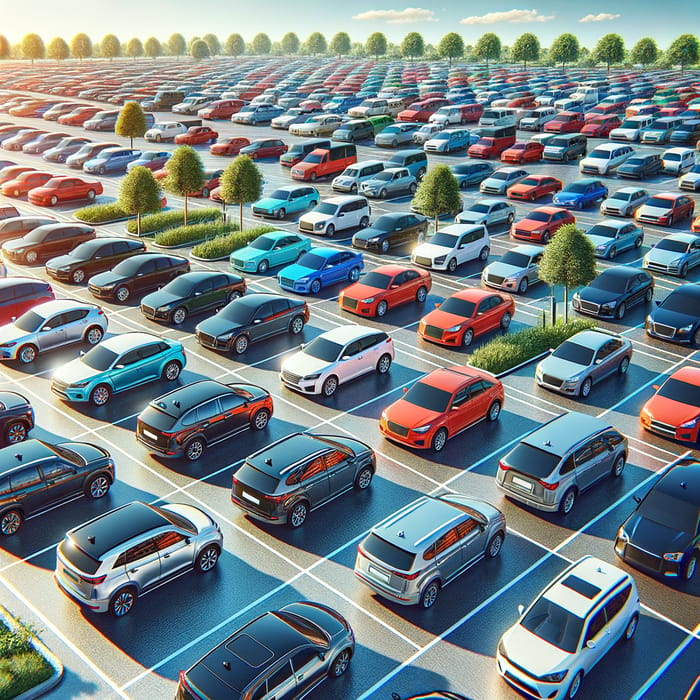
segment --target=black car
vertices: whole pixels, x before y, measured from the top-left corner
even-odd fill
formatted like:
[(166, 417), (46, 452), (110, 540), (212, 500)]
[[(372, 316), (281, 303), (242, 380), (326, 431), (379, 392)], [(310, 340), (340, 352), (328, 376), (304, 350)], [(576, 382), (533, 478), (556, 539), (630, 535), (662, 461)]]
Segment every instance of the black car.
[(388, 252), (389, 248), (420, 241), (427, 231), (428, 223), (426, 217), (410, 213), (396, 212), (380, 216), (371, 226), (356, 233), (352, 239), (352, 245), (357, 248), (377, 250), (383, 253)]
[(700, 347), (700, 284), (685, 284), (676, 288), (661, 302), (657, 302), (657, 308), (653, 310), (647, 319), (646, 326), (646, 333), (651, 336), (680, 343), (691, 343)]
[(190, 262), (184, 257), (160, 253), (145, 253), (140, 255), (127, 258), (108, 271), (100, 273), (90, 278), (88, 286), (90, 292), (97, 298), (115, 300), (123, 303), (133, 295), (159, 288), (168, 283), (178, 276), (190, 271)]
[(663, 165), (660, 154), (655, 153), (640, 155), (633, 155), (617, 168), (617, 174), (623, 177), (631, 178), (642, 179), (661, 172)]
[(182, 324), (189, 315), (199, 314), (214, 309), (219, 309), (245, 293), (246, 289), (246, 280), (235, 274), (211, 271), (213, 272), (189, 272), (179, 276), (159, 290), (146, 295), (141, 301), (140, 310), (146, 318), (156, 321), (173, 323), (177, 325)]
[(619, 528), (615, 542), (615, 553), (626, 562), (648, 573), (665, 577), (678, 577), (688, 582), (695, 574), (700, 553), (698, 524), (700, 520), (700, 461), (682, 459), (662, 474), (643, 499), (634, 497), (638, 504), (636, 509)]
[(249, 429), (262, 430), (266, 427), (273, 412), (272, 399), (268, 391), (255, 385), (245, 384), (223, 384), (213, 380), (203, 380), (179, 388), (155, 399), (141, 413), (137, 419), (136, 439), (157, 455), (171, 458), (183, 456), (192, 461), (199, 459), (208, 447), (225, 440), (238, 433)]
[(16, 534), (24, 520), (73, 497), (81, 493), (92, 499), (102, 498), (107, 494), (115, 478), (114, 463), (107, 451), (93, 444), (78, 442), (64, 442), (52, 445), (34, 438), (19, 445), (13, 445), (0, 449), (0, 533), (7, 536)]
[(34, 427), (34, 412), (32, 406), (26, 398), (14, 392), (6, 391), (0, 391), (0, 445), (4, 446), (18, 443), (27, 439), (28, 432)]
[(626, 310), (639, 303), (648, 303), (652, 300), (654, 291), (654, 280), (651, 274), (646, 271), (626, 266), (614, 266), (604, 270), (587, 286), (574, 294), (572, 301), (573, 308), (580, 313), (601, 318), (612, 318), (620, 320), (624, 317)]
[(199, 323), (195, 329), (197, 341), (204, 347), (226, 352), (244, 353), (250, 344), (271, 336), (288, 332), (293, 335), (299, 335), (309, 319), (309, 311), (307, 303), (302, 300), (288, 298), (280, 295), (257, 293), (244, 296), (234, 300), (213, 316)]

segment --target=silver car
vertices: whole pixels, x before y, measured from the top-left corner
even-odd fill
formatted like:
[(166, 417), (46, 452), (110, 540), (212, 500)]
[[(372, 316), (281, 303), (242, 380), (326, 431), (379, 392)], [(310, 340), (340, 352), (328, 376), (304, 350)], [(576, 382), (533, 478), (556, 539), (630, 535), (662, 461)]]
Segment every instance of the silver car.
[(504, 167), (498, 169), (487, 178), (480, 183), (480, 192), (484, 194), (505, 195), (508, 188), (518, 183), (528, 175), (527, 171), (518, 167)]
[(503, 200), (491, 198), (485, 198), (477, 201), (467, 207), (455, 217), (455, 222), (465, 224), (482, 224), (486, 226), (491, 226), (502, 223), (511, 224), (515, 217), (515, 207), (510, 203)]
[(183, 504), (165, 504), (158, 507), (138, 501), (134, 501), (95, 518), (70, 530), (58, 546), (55, 578), (62, 591), (92, 612), (108, 612), (119, 618), (130, 612), (138, 597), (157, 587), (166, 580), (191, 569), (204, 573), (215, 568), (222, 550), (223, 537), (218, 524), (205, 512), (194, 506)]
[(499, 260), (489, 263), (482, 271), (481, 280), (484, 285), (522, 294), (526, 292), (529, 286), (539, 281), (539, 267), (544, 251), (542, 246), (530, 244), (521, 244), (506, 252)]
[(59, 299), (37, 305), (10, 323), (0, 327), (0, 360), (17, 360), (24, 364), (31, 363), (41, 353), (70, 344), (85, 342), (94, 345), (100, 342), (107, 328), (108, 322), (106, 316), (100, 307), (65, 299)]
[(562, 394), (587, 398), (594, 384), (615, 373), (622, 375), (626, 374), (632, 355), (632, 344), (626, 337), (601, 329), (593, 329), (579, 332), (559, 345), (551, 354), (540, 362), (536, 367), (535, 376), (538, 385), (558, 392)]

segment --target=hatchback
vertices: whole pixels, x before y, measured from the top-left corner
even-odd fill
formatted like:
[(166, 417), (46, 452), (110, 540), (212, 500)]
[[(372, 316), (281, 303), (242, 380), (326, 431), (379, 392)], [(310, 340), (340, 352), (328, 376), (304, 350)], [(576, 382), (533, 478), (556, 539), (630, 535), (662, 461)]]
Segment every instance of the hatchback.
[(647, 190), (637, 187), (626, 187), (618, 190), (612, 194), (600, 204), (600, 212), (605, 215), (623, 216), (624, 217), (633, 216), (636, 210), (649, 199), (649, 194)]
[(644, 239), (644, 233), (641, 227), (631, 222), (617, 221), (608, 219), (597, 223), (585, 232), (586, 237), (590, 240), (594, 248), (595, 256), (613, 260), (621, 252), (634, 248), (640, 248)]
[(478, 259), (484, 263), (488, 258), (490, 247), (490, 238), (486, 227), (482, 224), (473, 225), (467, 224), (451, 224), (440, 229), (426, 241), (419, 244), (411, 253), (411, 263), (437, 270), (456, 271), (458, 266), (466, 262)]
[(501, 195), (505, 195), (508, 188), (509, 188), (526, 178), (528, 174), (524, 169), (510, 166), (497, 170), (481, 182), (479, 189), (482, 194)]
[(415, 192), (417, 188), (417, 182), (415, 177), (411, 174), (407, 168), (395, 168), (386, 168), (372, 177), (362, 181), (359, 185), (359, 192), (366, 197), (377, 197), (384, 200), (387, 196), (403, 194), (412, 196)]
[(375, 250), (382, 253), (387, 253), (390, 248), (422, 241), (428, 228), (428, 223), (426, 217), (406, 212), (392, 212), (380, 216), (368, 227), (354, 234), (352, 240), (352, 245), (357, 248)]
[(300, 185), (290, 185), (276, 189), (269, 196), (258, 200), (252, 204), (252, 212), (254, 216), (269, 217), (280, 219), (284, 219), (289, 213), (293, 213), (316, 207), (321, 198), (315, 187)]
[(0, 447), (16, 444), (27, 439), (29, 431), (34, 427), (34, 411), (28, 400), (23, 396), (17, 393), (9, 391), (0, 391)]
[(643, 179), (661, 172), (663, 164), (659, 153), (651, 153), (649, 154), (634, 154), (618, 167), (616, 172), (621, 177), (637, 179)]
[(515, 207), (511, 204), (503, 200), (492, 198), (478, 200), (464, 209), (455, 218), (455, 223), (476, 225), (480, 224), (487, 227), (499, 224), (505, 224), (510, 225), (513, 221), (515, 217)]
[(642, 265), (644, 269), (667, 274), (676, 275), (684, 279), (689, 270), (700, 265), (700, 237), (693, 233), (671, 233), (654, 244), (644, 257)]
[(489, 263), (482, 271), (481, 280), (484, 285), (522, 294), (526, 292), (529, 286), (539, 281), (539, 267), (544, 251), (539, 245), (523, 244), (514, 247), (506, 252), (499, 260)]
[(694, 201), (686, 195), (668, 192), (661, 192), (650, 197), (636, 212), (635, 217), (638, 221), (672, 227), (674, 222), (686, 218), (692, 218), (695, 205)]

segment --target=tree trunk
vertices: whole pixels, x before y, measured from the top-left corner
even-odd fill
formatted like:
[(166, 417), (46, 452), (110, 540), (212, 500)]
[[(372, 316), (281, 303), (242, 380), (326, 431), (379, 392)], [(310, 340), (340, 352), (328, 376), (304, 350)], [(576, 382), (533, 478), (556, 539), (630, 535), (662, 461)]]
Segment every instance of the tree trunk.
[(239, 203), (239, 230), (242, 231), (243, 229), (243, 203), (241, 200)]
[(551, 325), (554, 326), (556, 322), (556, 300), (554, 286), (550, 284), (550, 305)]
[(133, 151), (133, 136), (130, 136), (130, 147)]
[(184, 196), (184, 225), (186, 226), (188, 223), (188, 196), (186, 193)]
[(568, 286), (564, 285), (564, 319), (565, 323), (568, 322)]
[(141, 213), (139, 210), (137, 213), (137, 234), (140, 238), (141, 234)]

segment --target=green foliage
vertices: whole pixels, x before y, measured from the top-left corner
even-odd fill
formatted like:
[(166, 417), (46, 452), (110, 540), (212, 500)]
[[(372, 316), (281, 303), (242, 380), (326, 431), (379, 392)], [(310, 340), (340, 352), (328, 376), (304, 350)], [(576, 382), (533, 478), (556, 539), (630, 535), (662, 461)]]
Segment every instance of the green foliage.
[(261, 172), (257, 165), (247, 155), (238, 155), (225, 169), (220, 179), (220, 195), (223, 202), (227, 204), (239, 204), (239, 228), (243, 230), (243, 204), (255, 201), (261, 197), (263, 177)]
[(474, 55), (478, 58), (485, 60), (488, 67), (489, 60), (498, 60), (501, 53), (501, 42), (498, 36), (493, 33), (486, 33), (480, 37), (474, 48)]
[(262, 225), (254, 228), (243, 231), (236, 231), (225, 235), (219, 236), (198, 244), (193, 247), (192, 254), (200, 258), (213, 259), (219, 258), (230, 255), (234, 251), (244, 247), (264, 233), (279, 230), (271, 226)]
[(523, 330), (498, 337), (473, 351), (470, 360), (470, 365), (488, 371), (494, 374), (498, 374), (529, 360), (557, 346), (578, 332), (595, 327), (595, 322), (588, 320), (576, 320), (566, 323), (559, 323), (544, 328), (540, 327), (531, 327)]
[(575, 224), (567, 224), (558, 229), (551, 241), (545, 248), (539, 270), (540, 279), (550, 284), (572, 287), (589, 284), (596, 277), (596, 263), (593, 244)]
[[(141, 224), (141, 234), (143, 235), (180, 227), (184, 226), (184, 211), (174, 210), (175, 211), (160, 212), (152, 214), (143, 218)], [(216, 222), (221, 221), (222, 213), (220, 209), (215, 207), (205, 207), (189, 213), (188, 218), (190, 224), (195, 224), (207, 222)], [(129, 221), (127, 225), (127, 231), (132, 234), (137, 232), (137, 221)]]
[(145, 40), (144, 46), (144, 51), (146, 56), (155, 60), (158, 57), (163, 55), (163, 48), (161, 43), (156, 37), (150, 37)]
[(144, 55), (144, 51), (143, 44), (139, 38), (133, 37), (127, 42), (126, 52), (129, 57), (136, 58)]
[(625, 53), (623, 38), (619, 34), (609, 33), (599, 39), (593, 52), (595, 58), (599, 61), (606, 63), (609, 72), (611, 64), (620, 63), (623, 61)]
[(530, 32), (526, 32), (516, 39), (511, 49), (511, 59), (518, 62), (522, 61), (526, 69), (528, 62), (537, 61), (540, 53), (540, 43), (537, 37)]
[(452, 173), (448, 165), (440, 164), (430, 168), (418, 187), (412, 203), (425, 215), (434, 218), (436, 231), (439, 224), (439, 215), (459, 210), (461, 202), (459, 183)]
[(350, 53), (352, 45), (350, 37), (346, 32), (338, 32), (331, 39), (328, 49), (331, 54), (339, 56), (345, 55)]
[(462, 57), (464, 53), (464, 42), (461, 36), (454, 32), (450, 32), (443, 36), (438, 45), (437, 50), (440, 57), (447, 58), (449, 63), (451, 63), (453, 59)]
[(207, 33), (201, 38), (207, 44), (211, 56), (216, 56), (221, 54), (221, 45), (220, 41), (217, 36), (212, 33)]
[(130, 138), (131, 144), (131, 148), (133, 148), (133, 137), (143, 137), (147, 129), (146, 119), (143, 110), (138, 102), (134, 101), (127, 101), (121, 109), (115, 125), (115, 133), (120, 136)]
[(300, 46), (300, 41), (296, 33), (292, 32), (288, 32), (281, 38), (280, 47), (283, 54), (290, 55), (298, 54)]
[(270, 53), (272, 44), (268, 35), (263, 32), (256, 34), (251, 43), (251, 47), (254, 54), (259, 55), (267, 55)]
[(645, 67), (654, 63), (657, 59), (659, 54), (658, 47), (654, 39), (650, 37), (644, 37), (638, 41), (632, 49), (630, 55), (630, 61), (634, 64), (641, 64)]
[[(125, 210), (116, 203), (108, 204), (97, 204), (82, 208), (74, 212), (74, 217), (79, 220), (88, 223), (96, 224), (109, 222), (126, 218), (130, 216)], [(154, 211), (157, 211), (161, 209), (160, 201)]]
[(313, 55), (326, 53), (327, 49), (327, 42), (324, 36), (319, 32), (314, 32), (306, 39), (305, 46), (307, 52)]
[(687, 65), (693, 65), (698, 63), (699, 57), (699, 45), (697, 37), (691, 34), (683, 34), (676, 38), (671, 44), (666, 52), (666, 59), (673, 65), (680, 64), (682, 68)]
[(54, 37), (49, 43), (47, 49), (47, 58), (59, 61), (67, 59), (71, 53), (68, 45), (64, 39), (60, 37)]
[(245, 51), (245, 42), (242, 36), (238, 33), (234, 33), (229, 35), (225, 42), (224, 51), (227, 55), (234, 56), (241, 56)]
[(119, 195), (117, 204), (130, 215), (136, 215), (136, 234), (141, 236), (141, 216), (159, 208), (162, 194), (160, 185), (156, 180), (151, 170), (142, 166), (136, 166), (127, 173), (120, 184)]
[(10, 55), (11, 51), (11, 47), (9, 42), (4, 35), (0, 35), (0, 59), (7, 59)]
[(73, 57), (78, 58), (82, 63), (82, 59), (91, 57), (93, 52), (93, 47), (90, 39), (86, 33), (78, 33), (71, 39), (70, 50)]
[[(179, 146), (174, 152), (167, 165), (167, 175), (163, 183), (164, 188), (168, 191), (180, 196), (184, 197), (184, 220), (186, 226), (188, 222), (188, 196), (202, 189), (205, 179), (204, 167), (198, 154), (191, 146)], [(203, 40), (196, 40), (203, 43)]]
[(377, 58), (382, 55), (385, 55), (387, 50), (387, 38), (382, 32), (373, 32), (368, 38), (365, 43), (366, 53)]
[(44, 58), (45, 52), (45, 48), (43, 40), (35, 33), (29, 33), (24, 36), (21, 42), (21, 52), (23, 57), (31, 60), (32, 63), (38, 59)]
[(103, 38), (100, 44), (100, 55), (111, 60), (116, 57), (120, 56), (121, 52), (121, 44), (118, 38), (113, 34), (106, 34)]
[(425, 43), (421, 34), (417, 32), (410, 32), (403, 39), (400, 46), (400, 54), (405, 57), (407, 56), (412, 59), (423, 56), (425, 49)]
[(191, 43), (190, 48), (190, 53), (192, 57), (196, 60), (201, 60), (207, 58), (211, 56), (210, 50), (208, 44), (202, 39), (196, 39)]
[(53, 674), (53, 669), (43, 657), (29, 643), (33, 633), (32, 627), (19, 623), (20, 627), (14, 631), (10, 630), (6, 625), (0, 622), (0, 700), (10, 700), (38, 685), (48, 679)]
[(156, 244), (164, 246), (173, 246), (191, 244), (206, 240), (238, 230), (237, 225), (232, 223), (224, 223), (220, 221), (213, 221), (215, 222), (199, 223), (184, 226), (174, 227), (157, 234), (154, 239)]
[(563, 33), (554, 40), (549, 50), (549, 56), (554, 63), (560, 63), (563, 65), (574, 62), (578, 59), (579, 53), (579, 43), (577, 38), (571, 33)]
[(169, 54), (180, 57), (186, 53), (186, 49), (187, 47), (186, 42), (182, 34), (178, 33), (174, 33), (168, 38), (167, 43)]

